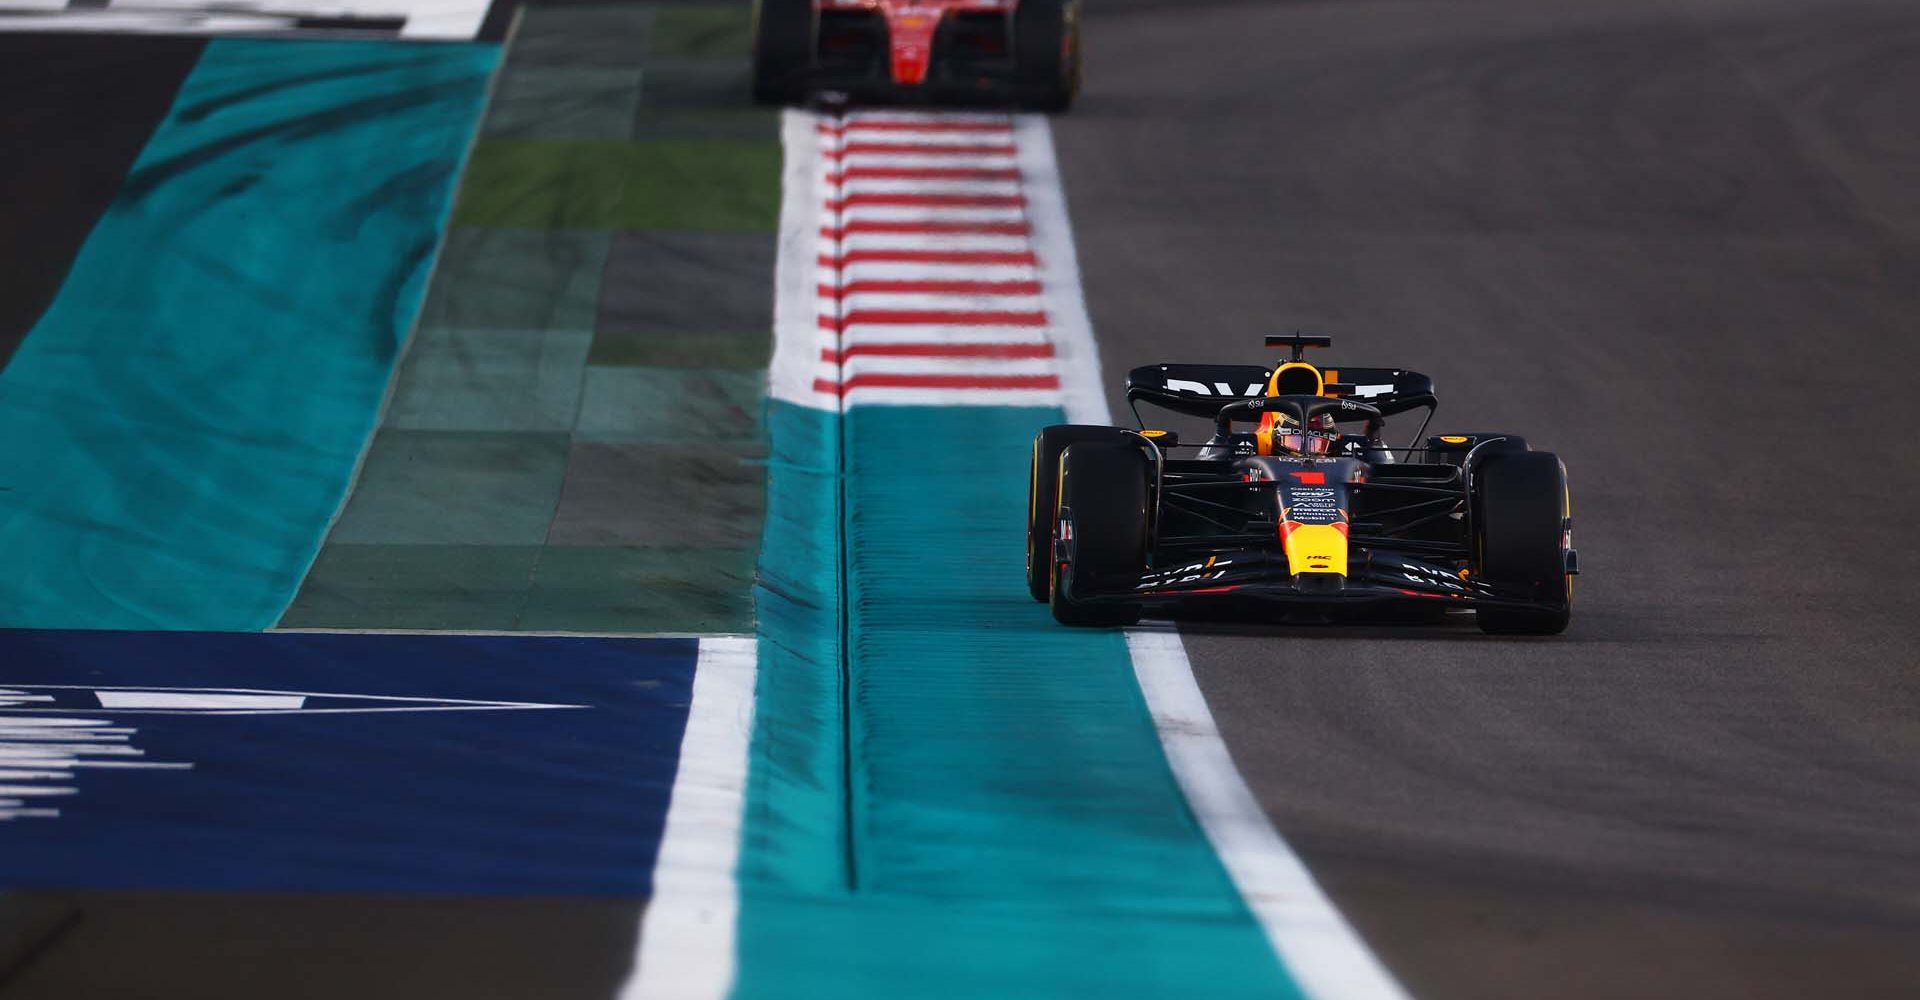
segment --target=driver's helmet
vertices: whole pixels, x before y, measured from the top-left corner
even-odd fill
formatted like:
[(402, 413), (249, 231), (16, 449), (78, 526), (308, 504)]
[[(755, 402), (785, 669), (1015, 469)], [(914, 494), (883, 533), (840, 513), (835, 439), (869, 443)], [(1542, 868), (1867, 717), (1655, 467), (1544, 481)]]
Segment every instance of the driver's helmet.
[[(1303, 430), (1292, 416), (1276, 412), (1263, 414), (1256, 432), (1257, 452), (1262, 456), (1289, 455), (1323, 456), (1333, 452), (1339, 437), (1335, 420), (1330, 413), (1315, 414)], [(1325, 395), (1325, 381), (1319, 369), (1305, 362), (1289, 362), (1279, 366), (1271, 376), (1265, 394), (1270, 397), (1284, 395)]]
[(1272, 413), (1264, 415), (1256, 433), (1258, 453), (1262, 455), (1287, 455), (1326, 456), (1334, 451), (1340, 436), (1333, 415), (1326, 413), (1315, 414), (1309, 421), (1309, 426), (1303, 430), (1294, 418), (1286, 414)]

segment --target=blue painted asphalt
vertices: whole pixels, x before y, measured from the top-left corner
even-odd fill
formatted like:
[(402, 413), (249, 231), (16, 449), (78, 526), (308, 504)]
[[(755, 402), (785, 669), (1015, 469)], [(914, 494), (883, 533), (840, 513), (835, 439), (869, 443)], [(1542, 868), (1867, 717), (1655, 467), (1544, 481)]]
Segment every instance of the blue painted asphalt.
[[(17, 776), (21, 770), (58, 768), (13, 751), (0, 766), (0, 803), (12, 788), (71, 790), (16, 800), (59, 810), (59, 817), (0, 819), (0, 886), (526, 894), (647, 895), (688, 712), (697, 646), (696, 640), (421, 635), (132, 633), (0, 631), (0, 745), (14, 751), (75, 746), (23, 738), (54, 720), (105, 745), (124, 742), (141, 756), (103, 752), (83, 759), (113, 763), (190, 764), (192, 768), (79, 767), (68, 778)], [(303, 699), (299, 709), (251, 714), (153, 709), (179, 698), (232, 707), (233, 688), (355, 696)], [(472, 709), (452, 699), (579, 707)]]

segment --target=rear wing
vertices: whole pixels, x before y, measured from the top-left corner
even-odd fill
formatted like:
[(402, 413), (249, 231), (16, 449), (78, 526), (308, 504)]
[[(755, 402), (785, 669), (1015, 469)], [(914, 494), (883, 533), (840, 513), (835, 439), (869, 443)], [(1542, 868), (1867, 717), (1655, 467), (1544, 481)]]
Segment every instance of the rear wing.
[[(1213, 419), (1224, 405), (1263, 396), (1274, 369), (1256, 365), (1151, 365), (1134, 368), (1127, 377), (1126, 397), (1130, 405), (1141, 401), (1185, 415)], [(1373, 405), (1385, 417), (1415, 409), (1438, 407), (1431, 377), (1405, 369), (1340, 367), (1330, 366), (1322, 369), (1328, 395), (1350, 397)]]

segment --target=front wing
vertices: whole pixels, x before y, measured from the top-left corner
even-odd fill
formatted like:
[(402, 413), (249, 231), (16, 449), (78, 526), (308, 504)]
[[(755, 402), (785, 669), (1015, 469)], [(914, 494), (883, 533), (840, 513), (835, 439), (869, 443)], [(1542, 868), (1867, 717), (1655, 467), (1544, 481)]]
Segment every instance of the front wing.
[(1224, 551), (1169, 568), (1116, 578), (1075, 579), (1073, 586), (1075, 604), (1117, 603), (1136, 604), (1163, 617), (1178, 617), (1186, 613), (1280, 604), (1332, 607), (1385, 603), (1427, 603), (1469, 608), (1492, 606), (1537, 608), (1543, 605), (1530, 595), (1505, 591), (1477, 578), (1392, 552), (1356, 550), (1346, 575), (1319, 573), (1291, 574), (1285, 554), (1269, 550)]

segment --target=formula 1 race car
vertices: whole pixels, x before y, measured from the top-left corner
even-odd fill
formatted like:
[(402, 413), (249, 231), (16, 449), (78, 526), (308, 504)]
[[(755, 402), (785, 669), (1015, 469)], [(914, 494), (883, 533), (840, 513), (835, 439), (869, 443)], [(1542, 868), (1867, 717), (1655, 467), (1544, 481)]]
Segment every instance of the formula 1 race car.
[[(1572, 604), (1571, 577), (1578, 573), (1565, 465), (1513, 434), (1444, 434), (1420, 440), (1438, 404), (1430, 377), (1400, 369), (1313, 366), (1302, 359), (1305, 348), (1330, 346), (1330, 337), (1267, 337), (1267, 347), (1291, 347), (1291, 359), (1272, 365), (1151, 365), (1130, 372), (1125, 394), (1137, 417), (1139, 402), (1214, 422), (1205, 444), (1183, 446), (1174, 431), (1082, 425), (1049, 426), (1036, 435), (1031, 458), (1027, 560), (1028, 590), (1065, 625), (1129, 625), (1149, 612), (1160, 618), (1220, 614), (1287, 620), (1306, 614), (1325, 620), (1341, 609), (1472, 609), (1482, 630), (1497, 634), (1556, 634), (1567, 628)], [(1380, 440), (1386, 417), (1418, 410), (1426, 413), (1408, 448), (1389, 448)]]
[(1039, 111), (1065, 111), (1078, 89), (1080, 74), (1079, 0), (757, 0), (754, 13), (753, 94), (762, 104), (795, 104), (817, 96), (846, 100), (1013, 105)]

